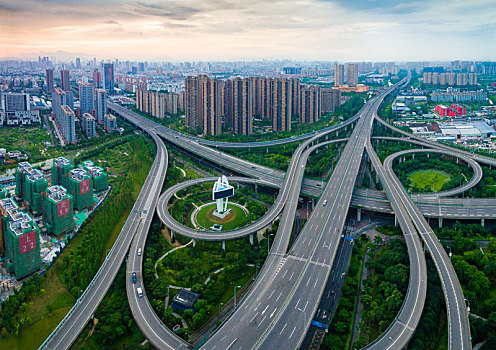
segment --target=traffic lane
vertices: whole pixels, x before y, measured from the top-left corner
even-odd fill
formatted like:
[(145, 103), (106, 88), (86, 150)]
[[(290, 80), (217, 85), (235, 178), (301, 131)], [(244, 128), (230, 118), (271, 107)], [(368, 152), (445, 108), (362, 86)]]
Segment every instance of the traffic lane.
[(426, 244), (435, 263), (443, 288), (445, 295), (449, 324), (449, 342), (450, 348), (454, 347), (458, 349), (471, 349), (469, 323), (462, 289), (457, 276), (447, 254), (442, 247), (439, 241), (421, 213), (408, 196), (402, 185), (392, 171), (392, 158), (388, 157), (385, 161), (384, 166), (389, 173), (390, 177), (398, 191), (404, 197), (404, 203), (420, 235)]
[(401, 308), (394, 321), (382, 335), (372, 343), (367, 346), (366, 349), (383, 350), (398, 347), (402, 347), (407, 343), (411, 336), (411, 330), (414, 330), (420, 319), (425, 301), (427, 284), (426, 283), (426, 265), (425, 258), (415, 226), (407, 212), (398, 190), (390, 179), (390, 175), (382, 165), (369, 140), (366, 146), (372, 164), (380, 179), (386, 193), (397, 216), (398, 222), (402, 230), (407, 247), (410, 265), (408, 290), (403, 302)]
[[(71, 318), (67, 323), (67, 326), (58, 333), (47, 346), (50, 348), (67, 348), (74, 342), (78, 335), (84, 327), (100, 302), (112, 282), (123, 259), (122, 251), (127, 250), (130, 233), (134, 230), (137, 223), (137, 216), (134, 208), (142, 206), (144, 193), (148, 193), (147, 189), (154, 178), (148, 176), (141, 192), (130, 216), (131, 220), (128, 219), (123, 230), (123, 235), (118, 237), (115, 247), (100, 268), (104, 272), (97, 277), (94, 284), (83, 297), (80, 301), (79, 305), (83, 305), (82, 307), (78, 307)], [(152, 171), (154, 164), (156, 167), (156, 159), (152, 167)]]

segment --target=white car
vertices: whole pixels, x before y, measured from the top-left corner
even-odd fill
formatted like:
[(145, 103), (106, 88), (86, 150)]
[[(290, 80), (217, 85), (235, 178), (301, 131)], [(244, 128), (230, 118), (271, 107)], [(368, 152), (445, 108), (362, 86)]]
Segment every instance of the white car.
[(324, 200), (323, 205), (324, 206), (328, 205), (327, 204), (327, 200)]

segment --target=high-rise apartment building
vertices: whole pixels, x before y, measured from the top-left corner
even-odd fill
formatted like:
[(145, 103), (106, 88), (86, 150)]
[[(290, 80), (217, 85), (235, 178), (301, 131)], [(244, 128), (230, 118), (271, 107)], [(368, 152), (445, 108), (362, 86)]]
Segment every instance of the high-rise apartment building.
[(355, 87), (358, 83), (358, 65), (356, 64), (348, 63), (347, 68), (347, 85), (351, 87)]
[(335, 70), (334, 75), (335, 79), (334, 86), (337, 86), (344, 85), (344, 65), (342, 64), (336, 64), (335, 66)]
[(273, 109), (272, 119), (273, 131), (291, 131), (292, 101), (292, 81), (284, 78), (275, 78), (273, 81), (273, 100), (272, 111)]
[(192, 129), (197, 130), (203, 130), (203, 94), (202, 81), (201, 77), (187, 77), (185, 80), (185, 122), (186, 126)]
[(11, 198), (0, 199), (0, 232), (2, 232), (2, 245), (6, 258), (6, 266), (9, 273), (15, 273), (17, 279), (20, 279), (31, 274), (40, 269), (42, 265), (42, 261), (40, 253), (40, 247), (39, 227), (30, 215), (20, 210), (16, 202)]
[(92, 138), (96, 136), (96, 120), (92, 115), (88, 113), (84, 113), (82, 116), (82, 128), (84, 133), (88, 138)]
[(232, 108), (233, 131), (235, 134), (248, 135), (252, 134), (254, 97), (253, 88), (253, 80), (248, 78), (241, 79), (236, 77), (233, 81)]
[(474, 86), (477, 85), (478, 81), (477, 83), (477, 73), (469, 73), (468, 78), (468, 83), (470, 86)]
[(203, 104), (204, 102), (203, 111), (203, 134), (216, 135), (220, 135), (222, 128), (223, 102), (223, 81), (206, 77), (203, 77), (202, 81), (203, 87)]
[(95, 89), (93, 84), (85, 83), (79, 85), (79, 91), (80, 111), (81, 115), (86, 113), (95, 114)]
[(340, 106), (341, 92), (339, 89), (323, 88), (321, 90), (321, 111), (325, 113), (334, 113), (335, 109)]
[(78, 58), (76, 58), (76, 69), (79, 69), (77, 70), (81, 69), (81, 60), (78, 56)]
[(61, 108), (62, 114), (59, 123), (61, 132), (65, 139), (69, 143), (76, 143), (75, 122), (75, 114), (70, 107), (66, 105), (62, 105)]
[(54, 80), (53, 69), (51, 68), (47, 68), (46, 71), (46, 81), (47, 93), (52, 93), (54, 89)]
[(300, 113), (300, 105), (301, 91), (300, 80), (297, 78), (293, 78), (291, 79), (292, 89), (292, 110), (293, 114)]
[(111, 63), (104, 63), (103, 66), (103, 87), (109, 94), (113, 94), (115, 92), (114, 87), (114, 65)]
[(185, 78), (185, 118), (186, 126), (202, 132), (201, 134), (220, 135), (222, 127), (222, 116), (224, 113), (224, 84), (222, 81), (202, 75), (192, 77)]
[(64, 70), (60, 70), (61, 78), (61, 89), (66, 92), (70, 92), (71, 91), (70, 86), (70, 81), (69, 70), (62, 69)]
[(95, 116), (97, 120), (99, 123), (103, 123), (107, 108), (106, 101), (107, 93), (106, 95), (106, 90), (102, 89), (96, 89), (95, 92)]
[(94, 68), (93, 73), (93, 84), (95, 88), (102, 88), (102, 76), (101, 72), (99, 72), (98, 68)]
[(66, 92), (59, 88), (55, 88), (52, 94), (52, 112), (56, 117), (58, 122), (60, 123), (60, 118), (62, 118), (62, 113), (61, 106), (66, 105), (73, 109), (74, 109), (74, 97), (72, 92)]
[(468, 84), (468, 77), (467, 73), (458, 73), (456, 79), (457, 77), (457, 86), (467, 86)]
[(106, 114), (104, 118), (104, 122), (105, 128), (108, 132), (113, 131), (117, 129), (117, 120), (115, 116), (111, 114)]
[(320, 116), (321, 110), (320, 102), (321, 102), (320, 88), (316, 86), (305, 86), (301, 88), (300, 106), (300, 110), (299, 114), (301, 123), (308, 124), (312, 124), (318, 120)]
[(180, 109), (180, 94), (174, 93), (161, 93), (157, 92), (149, 91), (145, 89), (136, 89), (136, 107), (141, 111), (149, 114), (155, 117), (160, 118), (164, 118), (168, 115), (176, 115)]

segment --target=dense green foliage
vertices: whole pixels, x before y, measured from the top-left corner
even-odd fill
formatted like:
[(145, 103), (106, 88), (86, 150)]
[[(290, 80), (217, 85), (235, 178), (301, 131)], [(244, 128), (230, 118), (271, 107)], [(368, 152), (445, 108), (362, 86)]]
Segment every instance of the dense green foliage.
[(432, 169), (441, 170), (451, 175), (451, 180), (443, 185), (441, 189), (443, 191), (458, 187), (472, 177), (473, 170), (465, 163), (457, 164), (438, 154), (416, 154), (414, 159), (407, 155), (406, 160), (400, 163), (395, 163), (393, 167), (394, 170), (402, 184), (412, 192), (432, 192), (432, 189), (428, 186), (424, 188), (418, 188), (412, 183), (408, 177), (414, 171)]
[[(455, 223), (452, 228), (444, 228), (436, 230), (438, 235), (451, 240), (442, 242), (446, 250), (452, 252), (452, 263), (462, 286), (465, 298), (469, 300), (471, 312), (483, 318), (483, 319), (471, 317), (471, 332), (476, 343), (488, 339), (482, 349), (494, 349), (496, 344), (496, 241), (493, 237), (494, 233), (479, 225)], [(490, 240), (486, 247), (481, 251), (479, 241)]]
[(365, 236), (361, 236), (355, 243), (353, 247), (350, 263), (346, 277), (345, 283), (342, 288), (342, 293), (339, 299), (338, 306), (336, 310), (329, 326), (329, 331), (322, 344), (321, 349), (326, 350), (343, 349), (347, 349), (350, 341), (351, 334), (356, 306), (357, 294), (360, 279), (363, 257), (367, 246), (368, 240)]
[(24, 324), (28, 324), (31, 320), (30, 315), (26, 313), (27, 304), (32, 297), (46, 293), (45, 289), (41, 289), (41, 278), (36, 274), (23, 283), (21, 289), (2, 303), (2, 307), (0, 313), (0, 337), (2, 338), (9, 334), (18, 335), (20, 329)]
[(482, 166), (483, 172), (483, 176), (480, 182), (471, 190), (470, 195), (475, 198), (492, 198), (496, 197), (496, 169), (491, 169), (486, 166)]
[[(255, 269), (246, 265), (251, 264), (261, 266), (267, 254), (266, 249), (267, 240), (263, 240), (258, 244), (251, 246), (247, 240), (226, 241), (226, 252), (222, 248), (220, 242), (197, 242), (196, 246), (191, 245), (185, 248), (174, 251), (158, 263), (157, 271), (160, 278), (156, 279), (154, 264), (162, 254), (172, 248), (161, 233), (158, 221), (154, 220), (147, 242), (145, 253), (144, 272), (144, 279), (147, 292), (152, 306), (157, 314), (170, 329), (179, 322), (172, 314), (172, 309), (166, 306), (164, 302), (168, 294), (168, 286), (173, 285), (191, 289), (192, 291), (200, 294), (200, 299), (194, 307), (198, 311), (194, 314), (190, 311), (184, 311), (181, 316), (188, 322), (189, 328), (180, 330), (179, 334), (187, 339), (188, 335), (192, 330), (196, 330), (217, 312), (219, 303), (225, 303), (233, 296), (233, 285), (242, 285), (250, 279)], [(220, 268), (224, 268), (223, 272), (213, 273)], [(275, 233), (277, 228), (275, 226), (270, 232)], [(170, 296), (174, 295), (172, 289)], [(204, 283), (209, 279), (208, 283)]]
[(423, 313), (416, 331), (411, 341), (409, 342), (408, 349), (415, 350), (430, 350), (447, 349), (447, 321), (445, 301), (441, 283), (434, 264), (429, 255), (426, 256), (427, 264), (427, 293)]
[(306, 168), (306, 175), (313, 178), (323, 178), (325, 181), (330, 175), (332, 170), (339, 159), (340, 151), (344, 144), (332, 144), (327, 147), (322, 149), (322, 148), (315, 151), (311, 154), (308, 160)]
[(66, 285), (73, 296), (77, 296), (79, 289), (85, 289), (100, 266), (111, 231), (110, 229), (101, 229), (115, 227), (119, 222), (124, 214), (130, 210), (139, 192), (138, 190), (144, 182), (152, 162), (153, 147), (150, 141), (135, 138), (130, 142), (134, 151), (133, 160), (123, 181), (116, 185), (104, 204), (93, 215), (93, 219), (84, 223), (78, 234), (82, 239), (75, 249), (62, 256), (62, 263), (58, 265), (57, 269), (61, 274), (62, 280)]
[[(127, 299), (126, 288), (126, 265), (123, 263), (112, 285), (97, 309), (94, 316), (99, 322), (95, 325), (89, 323), (75, 344), (73, 349), (85, 349), (98, 347), (98, 349), (106, 349), (117, 348), (117, 344), (122, 343), (122, 340), (126, 338), (128, 344), (118, 348), (120, 349), (129, 350), (141, 348), (140, 344), (145, 338), (137, 326), (132, 315)], [(88, 341), (86, 338), (92, 329), (92, 339)]]
[(381, 246), (374, 245), (369, 254), (373, 258), (367, 261), (368, 275), (364, 282), (364, 293), (362, 300), (364, 307), (362, 314), (362, 323), (359, 343), (367, 339), (369, 343), (374, 340), (387, 329), (392, 322), (399, 311), (408, 288), (409, 274), (409, 266), (408, 255), (405, 243), (399, 240), (392, 240), (388, 244)]

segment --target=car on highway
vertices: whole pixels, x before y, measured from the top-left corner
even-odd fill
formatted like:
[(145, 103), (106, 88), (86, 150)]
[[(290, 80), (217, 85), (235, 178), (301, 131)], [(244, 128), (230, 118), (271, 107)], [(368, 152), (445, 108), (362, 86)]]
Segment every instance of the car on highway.
[(143, 297), (143, 291), (141, 287), (137, 287), (136, 290), (139, 298)]
[(323, 205), (324, 206), (328, 205), (327, 204), (327, 200), (324, 200)]
[(140, 256), (141, 256), (142, 252), (142, 250), (140, 247), (137, 251), (137, 255)]
[(132, 275), (132, 282), (135, 283), (136, 283), (137, 279), (137, 277), (136, 272), (133, 272)]

